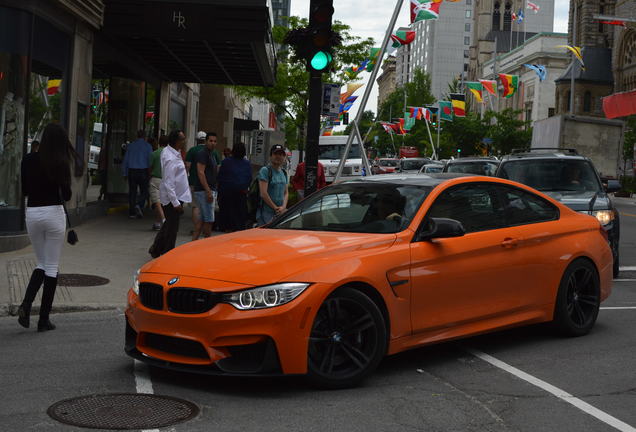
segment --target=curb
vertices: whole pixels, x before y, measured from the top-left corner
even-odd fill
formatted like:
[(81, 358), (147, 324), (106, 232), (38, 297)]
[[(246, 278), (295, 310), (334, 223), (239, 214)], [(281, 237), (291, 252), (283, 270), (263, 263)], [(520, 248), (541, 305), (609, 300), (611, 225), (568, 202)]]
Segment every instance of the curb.
[[(51, 313), (53, 314), (79, 312), (94, 312), (112, 310), (124, 310), (126, 306), (125, 304), (89, 304), (81, 305), (64, 304), (60, 305), (53, 305)], [(0, 304), (0, 317), (17, 316), (17, 312), (19, 305), (15, 304)], [(34, 305), (31, 311), (31, 315), (34, 316), (39, 313), (39, 305)]]

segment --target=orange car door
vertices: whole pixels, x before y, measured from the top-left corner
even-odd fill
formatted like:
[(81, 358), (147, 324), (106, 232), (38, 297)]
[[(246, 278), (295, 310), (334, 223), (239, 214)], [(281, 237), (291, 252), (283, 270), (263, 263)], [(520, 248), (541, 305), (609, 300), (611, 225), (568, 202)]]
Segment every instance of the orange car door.
[(427, 225), (427, 217), (444, 217), (461, 221), (467, 233), (461, 237), (437, 239), (411, 242), (412, 317), (414, 333), (468, 322), (504, 313), (519, 306), (519, 300), (515, 295), (515, 284), (528, 275), (520, 274), (517, 267), (518, 257), (514, 253), (518, 236), (517, 229), (505, 227), (505, 218), (496, 189), (490, 183), (467, 183), (449, 188), (438, 196), (428, 212), (423, 224)]

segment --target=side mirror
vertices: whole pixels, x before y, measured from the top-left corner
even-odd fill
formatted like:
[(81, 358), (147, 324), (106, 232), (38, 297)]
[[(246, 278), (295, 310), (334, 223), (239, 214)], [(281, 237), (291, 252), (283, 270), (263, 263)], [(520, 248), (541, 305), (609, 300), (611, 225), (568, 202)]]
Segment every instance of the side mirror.
[(459, 237), (465, 235), (465, 230), (461, 222), (453, 219), (443, 218), (429, 218), (428, 223), (428, 229), (419, 233), (417, 240), (420, 241), (426, 241), (438, 238), (444, 238)]
[(620, 190), (622, 186), (621, 187), (620, 181), (612, 179), (608, 179), (604, 185), (603, 185), (606, 192), (609, 193), (616, 192)]

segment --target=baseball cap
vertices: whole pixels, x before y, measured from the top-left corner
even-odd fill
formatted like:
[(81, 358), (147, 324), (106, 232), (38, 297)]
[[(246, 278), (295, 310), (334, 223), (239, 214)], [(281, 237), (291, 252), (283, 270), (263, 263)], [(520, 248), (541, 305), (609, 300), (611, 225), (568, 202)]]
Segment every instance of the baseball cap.
[(199, 131), (198, 133), (197, 131), (196, 139), (205, 139), (207, 134), (203, 131)]
[(277, 144), (273, 146), (272, 146), (270, 150), (270, 155), (272, 155), (276, 152), (281, 152), (286, 153), (284, 147), (281, 145)]

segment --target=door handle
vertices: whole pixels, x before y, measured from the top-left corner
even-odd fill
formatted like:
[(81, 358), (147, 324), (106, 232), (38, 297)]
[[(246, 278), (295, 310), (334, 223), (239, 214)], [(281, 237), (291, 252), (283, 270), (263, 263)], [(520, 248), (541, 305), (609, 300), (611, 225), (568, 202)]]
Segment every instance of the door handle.
[(519, 240), (514, 238), (506, 238), (501, 242), (501, 246), (505, 248), (509, 248), (516, 247), (518, 244)]

